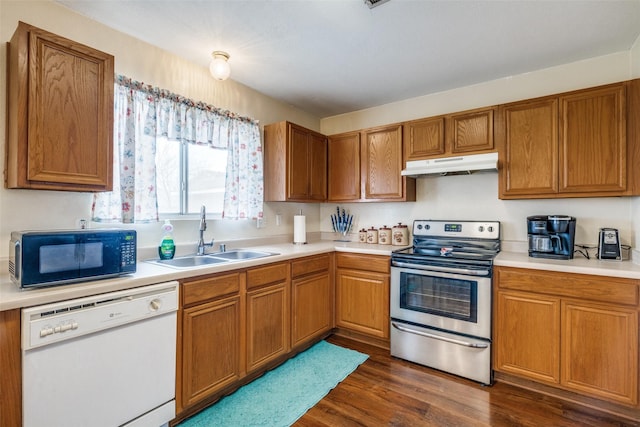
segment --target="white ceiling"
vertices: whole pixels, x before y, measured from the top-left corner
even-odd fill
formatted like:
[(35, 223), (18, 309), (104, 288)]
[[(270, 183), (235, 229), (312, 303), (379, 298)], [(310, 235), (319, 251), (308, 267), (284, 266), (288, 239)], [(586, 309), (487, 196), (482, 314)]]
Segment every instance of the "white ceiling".
[(640, 34), (640, 0), (579, 1), (575, 0), (521, 1), (517, 0), (487, 1), (391, 0), (372, 9), (358, 0), (55, 0), (81, 14), (203, 66), (207, 68), (212, 50), (226, 50), (231, 56), (232, 79), (318, 116), (325, 117), (602, 55), (629, 50)]

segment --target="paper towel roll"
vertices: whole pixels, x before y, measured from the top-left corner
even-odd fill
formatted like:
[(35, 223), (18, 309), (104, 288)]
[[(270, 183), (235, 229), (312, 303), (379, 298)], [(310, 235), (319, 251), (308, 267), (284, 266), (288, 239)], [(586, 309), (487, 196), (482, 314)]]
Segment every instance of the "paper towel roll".
[(293, 242), (296, 244), (302, 244), (306, 243), (306, 217), (303, 215), (294, 215), (294, 237)]

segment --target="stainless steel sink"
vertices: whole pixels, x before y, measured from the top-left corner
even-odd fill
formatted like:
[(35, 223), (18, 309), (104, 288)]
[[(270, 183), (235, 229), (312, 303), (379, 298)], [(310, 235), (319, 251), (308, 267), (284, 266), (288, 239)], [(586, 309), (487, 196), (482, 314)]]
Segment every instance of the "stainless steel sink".
[(267, 252), (263, 251), (249, 250), (245, 250), (239, 249), (237, 250), (230, 250), (230, 251), (208, 254), (208, 256), (222, 259), (231, 261), (238, 260), (246, 260), (276, 255), (275, 253)]
[(277, 255), (276, 253), (262, 251), (237, 249), (224, 252), (213, 253), (204, 255), (193, 255), (178, 257), (168, 260), (149, 260), (148, 262), (169, 267), (180, 269), (186, 269), (222, 263), (237, 261), (242, 261)]
[(191, 256), (178, 257), (168, 260), (152, 260), (148, 262), (171, 267), (182, 269), (190, 268), (215, 264), (228, 262), (228, 260), (219, 258), (215, 258), (208, 256), (200, 256), (195, 255)]

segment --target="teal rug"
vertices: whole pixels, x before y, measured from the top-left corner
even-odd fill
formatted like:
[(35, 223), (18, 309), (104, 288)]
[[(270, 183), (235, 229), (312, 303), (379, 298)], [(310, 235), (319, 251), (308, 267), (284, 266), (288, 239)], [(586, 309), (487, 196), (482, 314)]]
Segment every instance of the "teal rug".
[(212, 406), (179, 424), (178, 427), (209, 427), (214, 426), (237, 427), (248, 426), (279, 427), (290, 426), (319, 401), (369, 357), (367, 355), (322, 341), (291, 359), (280, 366), (252, 382), (242, 387), (232, 394), (222, 399)]

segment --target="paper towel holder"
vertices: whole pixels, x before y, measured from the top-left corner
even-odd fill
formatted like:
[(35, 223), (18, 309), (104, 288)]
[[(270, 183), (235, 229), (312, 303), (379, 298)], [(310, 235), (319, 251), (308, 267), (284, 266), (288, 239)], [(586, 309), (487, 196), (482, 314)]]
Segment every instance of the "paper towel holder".
[(306, 217), (302, 214), (302, 210), (301, 208), (298, 215), (294, 215), (294, 227), (293, 244), (299, 245), (303, 244), (307, 244), (306, 233)]

